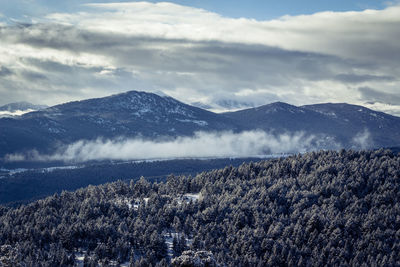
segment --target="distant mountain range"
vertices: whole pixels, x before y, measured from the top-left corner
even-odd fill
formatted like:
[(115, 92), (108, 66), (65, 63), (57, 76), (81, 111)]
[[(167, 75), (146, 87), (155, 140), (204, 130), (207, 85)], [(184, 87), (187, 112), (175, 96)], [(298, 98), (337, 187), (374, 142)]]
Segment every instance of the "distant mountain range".
[[(299, 132), (316, 135), (326, 136), (346, 148), (350, 148), (354, 139), (357, 134), (368, 133), (373, 147), (400, 146), (400, 118), (368, 109), (364, 107), (346, 104), (321, 104), (298, 107), (284, 103), (278, 102), (254, 108), (219, 114), (182, 103), (170, 97), (143, 92), (131, 91), (126, 93), (114, 95), (107, 97), (71, 102), (28, 113), (18, 117), (0, 119), (0, 157), (10, 153), (20, 153), (35, 149), (41, 152), (50, 152), (63, 144), (68, 144), (82, 139), (91, 140), (101, 137), (106, 138), (129, 137), (141, 136), (146, 138), (189, 136), (198, 131), (212, 132), (219, 131), (229, 131), (238, 132), (246, 130), (263, 130), (275, 134)], [(10, 105), (10, 110), (28, 105)]]
[(39, 110), (47, 108), (49, 106), (43, 105), (37, 105), (27, 102), (21, 101), (23, 102), (18, 102), (6, 104), (7, 105), (0, 106), (0, 111), (4, 111), (13, 112), (17, 111), (34, 110)]
[(374, 111), (364, 107), (342, 103), (333, 104), (331, 103), (301, 106), (299, 107), (280, 102), (276, 102), (268, 105), (222, 114), (233, 120), (246, 129), (260, 129), (278, 134), (288, 132), (295, 132), (302, 131), (308, 134), (323, 135), (332, 138), (346, 148), (351, 148), (355, 139), (359, 135), (367, 135), (371, 146), (376, 148), (381, 147), (400, 146), (400, 117), (394, 116), (380, 112)]
[(14, 102), (16, 103), (11, 103), (1, 106), (0, 107), (0, 118), (5, 117), (9, 117), (18, 116), (26, 113), (43, 109), (47, 108), (49, 106), (41, 105), (35, 105), (28, 102)]

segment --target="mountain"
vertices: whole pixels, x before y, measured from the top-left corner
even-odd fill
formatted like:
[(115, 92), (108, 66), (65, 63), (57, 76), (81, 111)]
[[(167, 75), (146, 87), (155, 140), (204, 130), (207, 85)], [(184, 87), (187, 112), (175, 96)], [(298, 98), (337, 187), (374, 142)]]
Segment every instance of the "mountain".
[(41, 151), (50, 151), (61, 144), (65, 144), (84, 139), (127, 137), (140, 136), (150, 138), (155, 138), (163, 136), (184, 136), (191, 135), (197, 131), (214, 131), (231, 130), (236, 131), (241, 128), (233, 121), (220, 115), (182, 103), (170, 97), (162, 97), (156, 94), (134, 91), (125, 93), (106, 97), (66, 103), (23, 115), (17, 118), (6, 118), (0, 119), (0, 156), (10, 153), (33, 149)]
[(302, 108), (319, 113), (330, 118), (332, 125), (329, 129), (332, 134), (341, 134), (346, 136), (350, 136), (355, 133), (359, 133), (366, 129), (367, 129), (374, 144), (375, 144), (381, 147), (400, 146), (400, 117), (393, 116), (382, 112), (377, 112), (361, 106), (353, 105), (342, 103), (333, 104), (333, 103), (324, 104), (308, 105), (302, 107)]
[(335, 142), (344, 147), (351, 147), (354, 142), (354, 138), (358, 135), (364, 135), (370, 139), (370, 145), (377, 147), (400, 146), (400, 117), (396, 117), (385, 113), (374, 111), (364, 107), (342, 103), (338, 104), (327, 103), (323, 104), (301, 106), (299, 107), (280, 102), (276, 102), (268, 105), (232, 112), (225, 113), (224, 115), (242, 125), (247, 129), (259, 129), (276, 133), (277, 134), (302, 131), (308, 134), (333, 137)]
[(299, 107), (280, 102), (238, 111), (219, 114), (207, 111), (203, 109), (185, 104), (167, 96), (161, 96), (145, 92), (131, 91), (126, 93), (114, 95), (107, 97), (71, 102), (28, 113), (18, 117), (0, 119), (0, 158), (7, 154), (14, 153), (21, 153), (35, 149), (41, 152), (52, 152), (63, 144), (68, 144), (81, 140), (93, 140), (99, 138), (138, 137), (153, 139), (168, 137), (190, 136), (197, 131), (213, 132), (218, 131), (231, 131), (236, 132), (259, 129), (275, 134), (302, 132), (307, 135), (313, 135), (318, 137), (319, 147), (327, 149), (340, 147), (351, 148), (358, 137), (358, 142), (365, 142), (374, 147), (393, 147), (400, 146), (400, 118), (358, 106), (346, 104), (324, 104), (301, 106)]
[(232, 112), (224, 113), (225, 116), (239, 122), (240, 124), (245, 126), (248, 129), (258, 129), (275, 132), (276, 133), (302, 131), (308, 131), (313, 133), (324, 132), (323, 130), (328, 124), (328, 118), (322, 114), (281, 102), (276, 102), (274, 103), (254, 108), (253, 108)]
[(40, 110), (48, 107), (44, 105), (37, 105), (27, 102), (21, 101), (23, 102), (18, 102), (6, 104), (7, 105), (0, 106), (0, 111), (16, 112), (17, 111), (36, 110)]
[(36, 105), (26, 102), (14, 102), (16, 103), (5, 104), (7, 105), (0, 106), (0, 118), (9, 117), (19, 116), (26, 113), (46, 108), (48, 106), (40, 105)]

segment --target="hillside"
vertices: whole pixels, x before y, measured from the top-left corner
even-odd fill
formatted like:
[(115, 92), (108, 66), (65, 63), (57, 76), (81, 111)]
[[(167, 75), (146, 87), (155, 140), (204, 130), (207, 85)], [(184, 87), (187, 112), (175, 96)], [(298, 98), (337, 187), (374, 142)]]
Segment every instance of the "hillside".
[[(225, 113), (224, 115), (242, 125), (248, 129), (260, 129), (277, 133), (294, 132), (302, 131), (310, 135), (316, 135), (333, 137), (331, 141), (339, 143), (341, 147), (353, 147), (356, 134), (368, 133), (370, 139), (368, 144), (372, 147), (383, 147), (398, 146), (400, 143), (400, 118), (395, 116), (371, 110), (361, 106), (346, 104), (347, 103), (334, 104), (330, 103), (302, 106), (295, 106), (280, 102), (276, 102), (268, 105), (232, 112)], [(330, 149), (331, 143), (327, 142), (324, 147)]]
[(88, 265), (129, 263), (133, 266), (182, 266), (196, 263), (211, 266), (322, 266), (326, 265), (345, 266), (398, 266), (400, 262), (400, 190), (400, 156), (387, 151), (347, 151), (341, 150), (309, 153), (286, 158), (241, 165), (237, 168), (230, 167), (200, 174), (194, 178), (170, 176), (166, 183), (151, 184), (142, 179), (136, 183), (127, 184), (120, 182), (82, 189), (72, 193), (65, 192), (18, 208), (0, 208), (0, 260), (3, 265), (71, 266), (78, 260)]
[(43, 109), (47, 108), (47, 106), (43, 105), (37, 105), (26, 102), (14, 102), (16, 103), (11, 103), (1, 106), (0, 107), (0, 118), (6, 117), (4, 118), (10, 117), (19, 116), (26, 113)]
[(330, 117), (333, 122), (329, 128), (332, 132), (332, 134), (341, 134), (348, 137), (352, 133), (361, 132), (365, 129), (368, 129), (372, 142), (381, 146), (386, 147), (394, 145), (399, 145), (400, 135), (400, 118), (381, 112), (374, 111), (364, 107), (355, 105), (351, 105), (343, 103), (329, 103), (325, 104), (320, 104), (303, 106), (304, 109), (317, 112), (326, 116)]
[[(197, 132), (218, 133), (252, 131), (261, 130), (269, 134), (273, 134), (275, 139), (280, 140), (281, 135), (315, 137), (312, 144), (315, 150), (322, 149), (355, 148), (375, 148), (400, 146), (400, 118), (358, 106), (346, 104), (322, 104), (298, 107), (280, 102), (270, 104), (255, 108), (220, 114), (215, 113), (180, 102), (172, 98), (144, 92), (131, 91), (126, 93), (100, 98), (71, 102), (59, 105), (13, 118), (0, 118), (0, 167), (4, 165), (3, 157), (8, 154), (31, 155), (35, 150), (43, 154), (54, 154), (62, 148), (80, 141), (103, 139), (110, 140), (119, 140), (139, 137), (154, 142), (192, 136)], [(302, 151), (295, 148), (291, 152), (296, 153)]]
[(304, 131), (314, 134), (322, 134), (327, 133), (327, 128), (330, 128), (331, 121), (324, 115), (314, 111), (308, 110), (288, 104), (280, 102), (277, 102), (262, 106), (233, 112), (224, 113), (225, 116), (240, 122), (249, 129), (260, 129), (268, 131), (273, 131), (277, 133)]
[(18, 111), (35, 110), (39, 110), (47, 108), (49, 106), (43, 105), (37, 105), (27, 102), (21, 101), (23, 102), (18, 102), (6, 104), (7, 105), (0, 106), (0, 111), (4, 111), (13, 112)]
[(237, 130), (235, 123), (214, 113), (187, 105), (169, 97), (162, 97), (155, 94), (135, 91), (125, 93), (102, 98), (71, 102), (55, 106), (15, 118), (6, 118), (0, 119), (0, 157), (8, 153), (22, 152), (35, 149), (41, 152), (54, 152), (56, 148), (63, 144), (68, 144), (80, 140), (92, 140), (100, 137), (107, 138), (130, 137), (141, 136), (151, 138), (170, 136), (184, 136), (191, 135), (196, 131), (210, 131)]
[(245, 162), (258, 161), (262, 159), (252, 158), (240, 158), (236, 159), (186, 159), (158, 161), (126, 162), (120, 162), (116, 163), (108, 162), (97, 162), (83, 165), (54, 167), (12, 171), (7, 172), (0, 169), (0, 205), (16, 206), (22, 203), (28, 203), (38, 199), (53, 195), (55, 193), (60, 193), (64, 190), (70, 191), (91, 185), (98, 185), (119, 180), (137, 180), (141, 177), (145, 177), (149, 181), (165, 181), (168, 176), (172, 174), (177, 175), (195, 175), (200, 172), (224, 167), (228, 165), (237, 166)]

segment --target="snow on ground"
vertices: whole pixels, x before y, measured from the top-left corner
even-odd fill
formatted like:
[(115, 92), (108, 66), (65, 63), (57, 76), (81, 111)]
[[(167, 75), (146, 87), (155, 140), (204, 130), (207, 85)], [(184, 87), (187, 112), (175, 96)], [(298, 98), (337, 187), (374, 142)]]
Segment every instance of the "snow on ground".
[(209, 124), (206, 121), (198, 120), (181, 119), (180, 119), (175, 119), (178, 121), (186, 123), (192, 123), (196, 124), (200, 126), (206, 126)]
[[(88, 252), (86, 251), (81, 251), (83, 252), (79, 252), (75, 253), (75, 265), (73, 266), (79, 267), (83, 267), (84, 265), (84, 260), (85, 256), (84, 255)], [(110, 263), (106, 266), (114, 266), (125, 267), (129, 267), (129, 262), (127, 262), (119, 264), (118, 263), (117, 261), (110, 261)], [(103, 266), (104, 265), (100, 265), (98, 262), (99, 266)]]
[[(141, 204), (142, 204), (141, 199), (137, 198), (133, 199), (127, 198), (116, 198), (114, 201), (115, 204), (120, 205), (127, 205), (129, 209), (131, 209), (138, 210)], [(173, 197), (172, 201), (176, 200), (179, 205), (182, 205), (184, 202), (188, 204), (190, 203), (190, 201), (194, 202), (199, 200), (200, 198), (201, 200), (201, 194), (199, 193), (188, 193), (177, 197)], [(144, 201), (146, 205), (147, 204), (149, 200), (149, 198), (143, 198), (143, 203)]]
[(24, 172), (30, 170), (28, 169), (22, 168), (19, 168), (15, 169), (1, 169), (1, 171), (7, 172), (9, 174), (14, 174)]
[[(133, 199), (125, 198), (117, 198), (114, 203), (118, 205), (127, 205), (129, 209), (131, 209), (138, 210), (138, 209), (141, 204), (141, 200), (138, 198)], [(149, 198), (143, 198), (143, 201), (147, 204), (149, 200)]]
[(75, 253), (75, 263), (77, 267), (83, 267), (84, 261), (84, 254), (87, 252), (85, 251), (81, 252)]
[(179, 238), (179, 234), (176, 232), (172, 232), (170, 233), (164, 234), (165, 242), (167, 246), (167, 252), (169, 257), (172, 258), (173, 256), (173, 240), (175, 236), (178, 238)]
[[(183, 234), (170, 229), (168, 232), (164, 232), (163, 235), (168, 249), (167, 252), (169, 257), (172, 258), (173, 256), (173, 241), (175, 237), (179, 240)], [(186, 241), (186, 246), (189, 247), (193, 243), (193, 239), (190, 239), (186, 237), (185, 239)]]
[(73, 165), (69, 166), (60, 166), (44, 168), (42, 170), (43, 173), (48, 172), (52, 172), (56, 170), (62, 170), (66, 169), (64, 170), (77, 169), (81, 167), (78, 166)]
[(52, 172), (56, 170), (68, 170), (82, 168), (85, 166), (69, 165), (71, 166), (59, 166), (42, 168), (33, 169), (35, 168), (29, 169), (24, 168), (10, 169), (0, 168), (0, 173), (8, 174), (11, 175), (24, 172), (31, 171), (35, 171), (39, 172), (44, 173)]
[(199, 199), (201, 195), (200, 193), (186, 193), (188, 194), (184, 194), (184, 197), (188, 198), (190, 201), (190, 199), (194, 201), (200, 200)]
[(189, 204), (191, 200), (193, 202), (198, 201), (201, 196), (200, 193), (186, 193), (188, 194), (184, 194), (178, 197), (176, 197), (172, 200), (176, 200), (179, 205), (183, 205), (181, 204), (184, 203), (184, 202), (188, 204)]

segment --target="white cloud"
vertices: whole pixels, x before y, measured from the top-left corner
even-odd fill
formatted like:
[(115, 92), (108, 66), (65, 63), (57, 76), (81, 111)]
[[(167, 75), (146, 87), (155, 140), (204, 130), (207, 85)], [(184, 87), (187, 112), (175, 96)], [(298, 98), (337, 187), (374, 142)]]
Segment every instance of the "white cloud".
[(268, 21), (260, 21), (242, 18), (238, 19), (227, 18), (205, 10), (168, 3), (133, 2), (133, 3), (88, 4), (96, 11), (73, 14), (52, 14), (46, 17), (53, 22), (75, 25), (81, 28), (103, 32), (107, 32), (172, 39), (186, 39), (200, 41), (216, 41), (274, 46), (289, 50), (314, 52), (334, 55), (342, 57), (364, 59), (377, 54), (377, 44), (382, 54), (394, 50), (399, 51), (400, 45), (396, 40), (400, 32), (400, 5), (390, 6), (383, 10), (368, 10), (357, 12), (322, 12), (310, 15), (290, 16), (285, 16), (279, 19)]
[(18, 154), (6, 155), (5, 160), (12, 161), (34, 160), (39, 161), (60, 160), (69, 162), (73, 161), (80, 162), (94, 160), (139, 160), (160, 159), (183, 158), (199, 158), (210, 157), (214, 158), (227, 157), (255, 157), (264, 156), (272, 154), (304, 152), (324, 148), (328, 145), (332, 148), (337, 148), (339, 145), (331, 141), (326, 145), (326, 138), (312, 135), (308, 136), (301, 132), (290, 134), (284, 134), (277, 136), (261, 131), (247, 131), (242, 133), (222, 132), (217, 132), (213, 133), (201, 132), (196, 133), (193, 137), (180, 137), (173, 139), (146, 140), (141, 138), (127, 139), (105, 140), (100, 139), (93, 141), (79, 141), (60, 149), (57, 153), (50, 155), (42, 155), (34, 151), (31, 152), (26, 155)]
[[(266, 104), (273, 101), (282, 101), (297, 105), (325, 102), (344, 102), (363, 104), (374, 101), (359, 94), (359, 87), (369, 87), (390, 95), (398, 94), (400, 71), (400, 5), (393, 5), (381, 10), (368, 10), (357, 12), (325, 12), (300, 16), (286, 16), (276, 20), (266, 21), (227, 18), (205, 10), (168, 3), (131, 2), (126, 3), (88, 4), (82, 12), (49, 14), (44, 18), (36, 19), (41, 23), (25, 27), (0, 27), (0, 66), (6, 66), (13, 74), (0, 75), (0, 99), (5, 103), (24, 99), (33, 102), (39, 101), (50, 105), (66, 101), (101, 96), (133, 89), (166, 93), (184, 102), (203, 102), (218, 111), (228, 108), (221, 103), (233, 103), (232, 108)], [(393, 107), (400, 103), (390, 103)]]
[(0, 118), (3, 117), (20, 116), (27, 113), (34, 111), (33, 109), (28, 109), (26, 110), (16, 110), (12, 112), (8, 111), (0, 111)]
[(368, 129), (364, 129), (364, 131), (362, 132), (357, 133), (353, 140), (352, 140), (354, 145), (352, 146), (356, 149), (368, 149), (373, 147), (373, 143), (370, 132), (369, 133)]
[(373, 110), (377, 110), (400, 117), (400, 105), (395, 105), (377, 102), (372, 102), (374, 103), (365, 103), (364, 106)]

